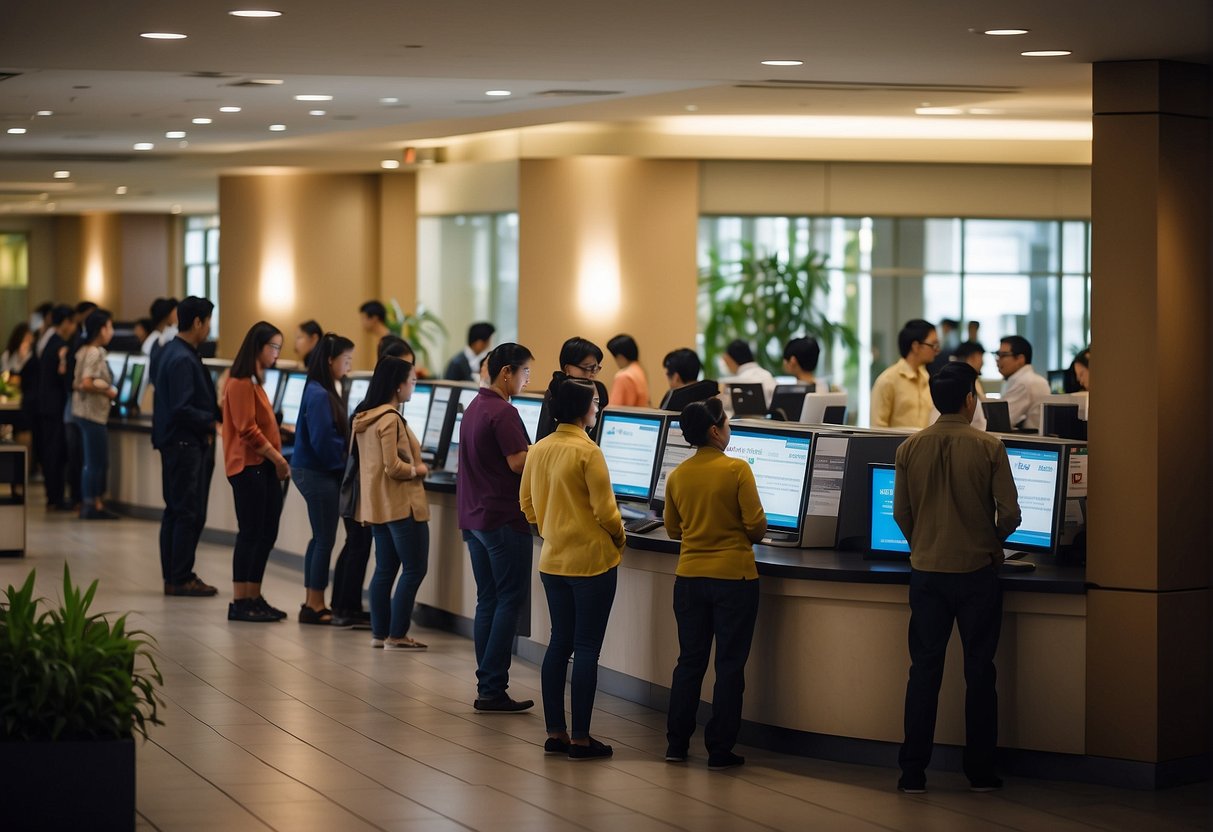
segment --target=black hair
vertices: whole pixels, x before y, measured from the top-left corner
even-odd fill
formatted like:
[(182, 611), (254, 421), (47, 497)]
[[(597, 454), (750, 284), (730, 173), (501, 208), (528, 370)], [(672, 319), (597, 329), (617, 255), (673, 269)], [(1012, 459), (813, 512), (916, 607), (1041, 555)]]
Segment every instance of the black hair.
[(55, 307), (54, 303), (50, 301), (44, 301), (36, 307), (34, 311), (45, 319)]
[(348, 435), (347, 417), (331, 371), (330, 361), (354, 349), (354, 341), (331, 332), (323, 335), (315, 348), (311, 351), (306, 380), (317, 382), (325, 391), (328, 397), (334, 423), (343, 437)]
[(1086, 348), (1073, 357), (1071, 368), (1075, 365), (1081, 365), (1089, 368), (1089, 362), (1090, 348)]
[(409, 342), (398, 336), (389, 333), (381, 338), (377, 347), (377, 359), (381, 360), (388, 356), (402, 359), (412, 362), (415, 357), (415, 353)]
[(155, 329), (155, 325), (151, 318), (144, 317), (136, 320), (134, 325), (141, 327), (149, 334)]
[(681, 348), (668, 353), (664, 358), (662, 364), (668, 375), (677, 374), (684, 382), (689, 383), (696, 381), (702, 369), (702, 365), (698, 356), (693, 350), (686, 348)]
[(594, 383), (586, 379), (570, 378), (561, 373), (554, 375), (548, 391), (552, 405), (552, 413), (557, 422), (563, 424), (572, 424), (585, 415), (598, 391)]
[(726, 348), (726, 354), (736, 363), (740, 365), (755, 362), (754, 354), (748, 343), (740, 339), (735, 339), (728, 344)]
[(386, 321), (386, 309), (383, 303), (376, 300), (371, 300), (362, 304), (359, 308), (360, 313), (368, 317), (376, 318), (382, 321)]
[(725, 414), (723, 404), (719, 398), (713, 397), (706, 400), (693, 402), (686, 405), (681, 412), (679, 424), (685, 439), (693, 446), (701, 447), (709, 443), (709, 434), (711, 426), (722, 427), (725, 422)]
[(16, 324), (10, 335), (7, 345), (6, 350), (9, 354), (15, 356), (20, 347), (21, 342), (30, 330), (28, 322), (23, 321)]
[(949, 318), (944, 318), (940, 320), (940, 327), (942, 328), (959, 329), (960, 324), (958, 320)]
[(53, 327), (57, 327), (74, 316), (74, 310), (69, 306), (61, 304), (56, 306), (51, 311), (50, 316), (50, 322)]
[(790, 340), (785, 346), (782, 357), (786, 360), (795, 357), (801, 369), (811, 373), (815, 371), (818, 365), (821, 351), (819, 343), (815, 337), (800, 337)]
[(965, 361), (972, 355), (976, 353), (984, 353), (985, 349), (981, 343), (976, 341), (965, 341), (958, 345), (953, 352), (953, 356), (958, 360)]
[(74, 314), (79, 315), (86, 315), (94, 310), (98, 308), (98, 304), (91, 301), (79, 301), (74, 310)]
[(187, 296), (177, 305), (178, 319), (178, 327), (181, 332), (187, 332), (193, 328), (196, 321), (209, 319), (212, 315), (214, 310), (214, 304), (208, 299), (195, 296)]
[(1032, 364), (1033, 350), (1031, 343), (1024, 337), (1017, 335), (1005, 336), (1000, 339), (1000, 346), (1003, 342), (1008, 345), (1009, 349), (1013, 356), (1024, 356), (1026, 364)]
[(905, 358), (910, 352), (915, 342), (924, 343), (926, 338), (935, 327), (928, 321), (921, 319), (913, 319), (905, 323), (898, 336), (898, 346), (901, 357)]
[(318, 322), (313, 319), (310, 319), (299, 324), (299, 329), (309, 336), (313, 336), (320, 338), (324, 336), (325, 332)]
[(510, 367), (516, 370), (528, 361), (533, 360), (533, 355), (529, 349), (519, 344), (511, 342), (506, 342), (493, 349), (485, 359), (487, 363), (490, 380), (495, 380), (505, 367)]
[(151, 328), (154, 329), (162, 324), (178, 306), (178, 302), (173, 298), (157, 298), (151, 305), (149, 311), (149, 316), (153, 323)]
[[(257, 357), (265, 346), (274, 336), (282, 336), (281, 330), (266, 321), (259, 321), (248, 330), (234, 359), (229, 372), (230, 378), (236, 379), (256, 377), (261, 380), (261, 372), (257, 362)], [(181, 303), (182, 308), (190, 301), (189, 297)]]
[(632, 362), (638, 361), (638, 347), (636, 341), (632, 336), (625, 334), (619, 334), (609, 340), (606, 348), (614, 356), (621, 356)]
[(84, 320), (80, 335), (82, 343), (88, 343), (94, 340), (100, 333), (107, 323), (113, 319), (112, 313), (106, 309), (97, 308), (90, 312)]
[(407, 380), (413, 369), (413, 364), (400, 358), (388, 356), (383, 358), (377, 363), (366, 394), (362, 402), (356, 409), (356, 413), (364, 412), (390, 403), (397, 388)]
[(603, 357), (603, 352), (597, 345), (581, 337), (573, 337), (563, 343), (559, 356), (559, 365), (562, 370), (567, 365), (578, 366), (586, 357), (593, 356), (597, 364), (601, 364)]
[(490, 340), (496, 330), (493, 324), (488, 322), (478, 322), (473, 324), (468, 328), (467, 341), (468, 347), (478, 341), (486, 341)]
[(967, 396), (971, 393), (975, 395), (975, 384), (978, 378), (978, 372), (966, 362), (957, 361), (948, 363), (932, 376), (929, 383), (932, 400), (935, 407), (941, 414), (956, 414), (962, 412)]

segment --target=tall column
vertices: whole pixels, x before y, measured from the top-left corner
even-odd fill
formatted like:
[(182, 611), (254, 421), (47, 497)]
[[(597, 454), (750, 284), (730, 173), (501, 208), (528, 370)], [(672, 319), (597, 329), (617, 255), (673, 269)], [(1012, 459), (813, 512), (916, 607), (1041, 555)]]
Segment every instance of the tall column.
[(1209, 67), (1156, 61), (1097, 63), (1094, 68), (1094, 128), (1092, 182), (1092, 308), (1094, 387), (1091, 397), (1088, 577), (1087, 750), (1089, 755), (1161, 764), (1155, 771), (1163, 781), (1187, 759), (1208, 752), (1209, 697), (1210, 309)]

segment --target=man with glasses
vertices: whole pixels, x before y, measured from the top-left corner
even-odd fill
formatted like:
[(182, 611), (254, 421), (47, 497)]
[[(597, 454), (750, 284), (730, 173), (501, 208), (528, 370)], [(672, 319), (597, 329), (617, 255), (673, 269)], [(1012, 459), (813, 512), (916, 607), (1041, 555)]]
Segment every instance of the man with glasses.
[(923, 429), (929, 425), (933, 407), (929, 389), (929, 374), (926, 368), (940, 352), (940, 341), (934, 325), (923, 319), (914, 319), (907, 322), (897, 337), (901, 359), (878, 376), (872, 388), (870, 426)]
[(1013, 335), (1002, 338), (999, 350), (993, 353), (996, 360), (998, 370), (1005, 380), (1001, 398), (1008, 403), (1011, 426), (1034, 432), (1039, 428), (1040, 409), (1039, 405), (1051, 392), (1047, 379), (1036, 373), (1031, 365), (1033, 349), (1029, 341), (1021, 336)]

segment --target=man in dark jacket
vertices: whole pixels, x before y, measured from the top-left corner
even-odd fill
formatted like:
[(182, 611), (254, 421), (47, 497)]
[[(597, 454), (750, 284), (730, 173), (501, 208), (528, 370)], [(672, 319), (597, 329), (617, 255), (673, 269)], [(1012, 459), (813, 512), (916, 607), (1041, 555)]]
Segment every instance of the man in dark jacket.
[(69, 345), (76, 328), (72, 307), (58, 306), (51, 311), (51, 326), (55, 329), (47, 341), (38, 362), (38, 417), (41, 428), (43, 467), (46, 489), (47, 507), (53, 510), (74, 510), (74, 506), (65, 501), (65, 485), (67, 450), (64, 415), (69, 395), (68, 357)]
[(208, 494), (214, 465), (214, 445), (216, 424), (220, 419), (215, 388), (197, 350), (209, 334), (213, 304), (204, 298), (188, 297), (178, 305), (179, 333), (158, 354), (157, 372), (153, 375), (154, 393), (152, 442), (162, 458), (162, 483), (165, 505), (159, 541), (165, 595), (201, 597), (215, 596), (217, 589), (203, 582), (193, 571), (197, 546), (206, 519)]

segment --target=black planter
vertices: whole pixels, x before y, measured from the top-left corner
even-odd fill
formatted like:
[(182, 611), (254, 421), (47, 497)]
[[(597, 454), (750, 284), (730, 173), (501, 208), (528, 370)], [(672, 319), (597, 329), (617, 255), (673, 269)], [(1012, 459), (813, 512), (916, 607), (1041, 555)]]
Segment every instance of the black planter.
[(133, 830), (135, 822), (135, 747), (133, 739), (107, 741), (53, 742), (0, 742), (0, 793), (4, 794), (1, 826), (6, 829), (71, 830)]

